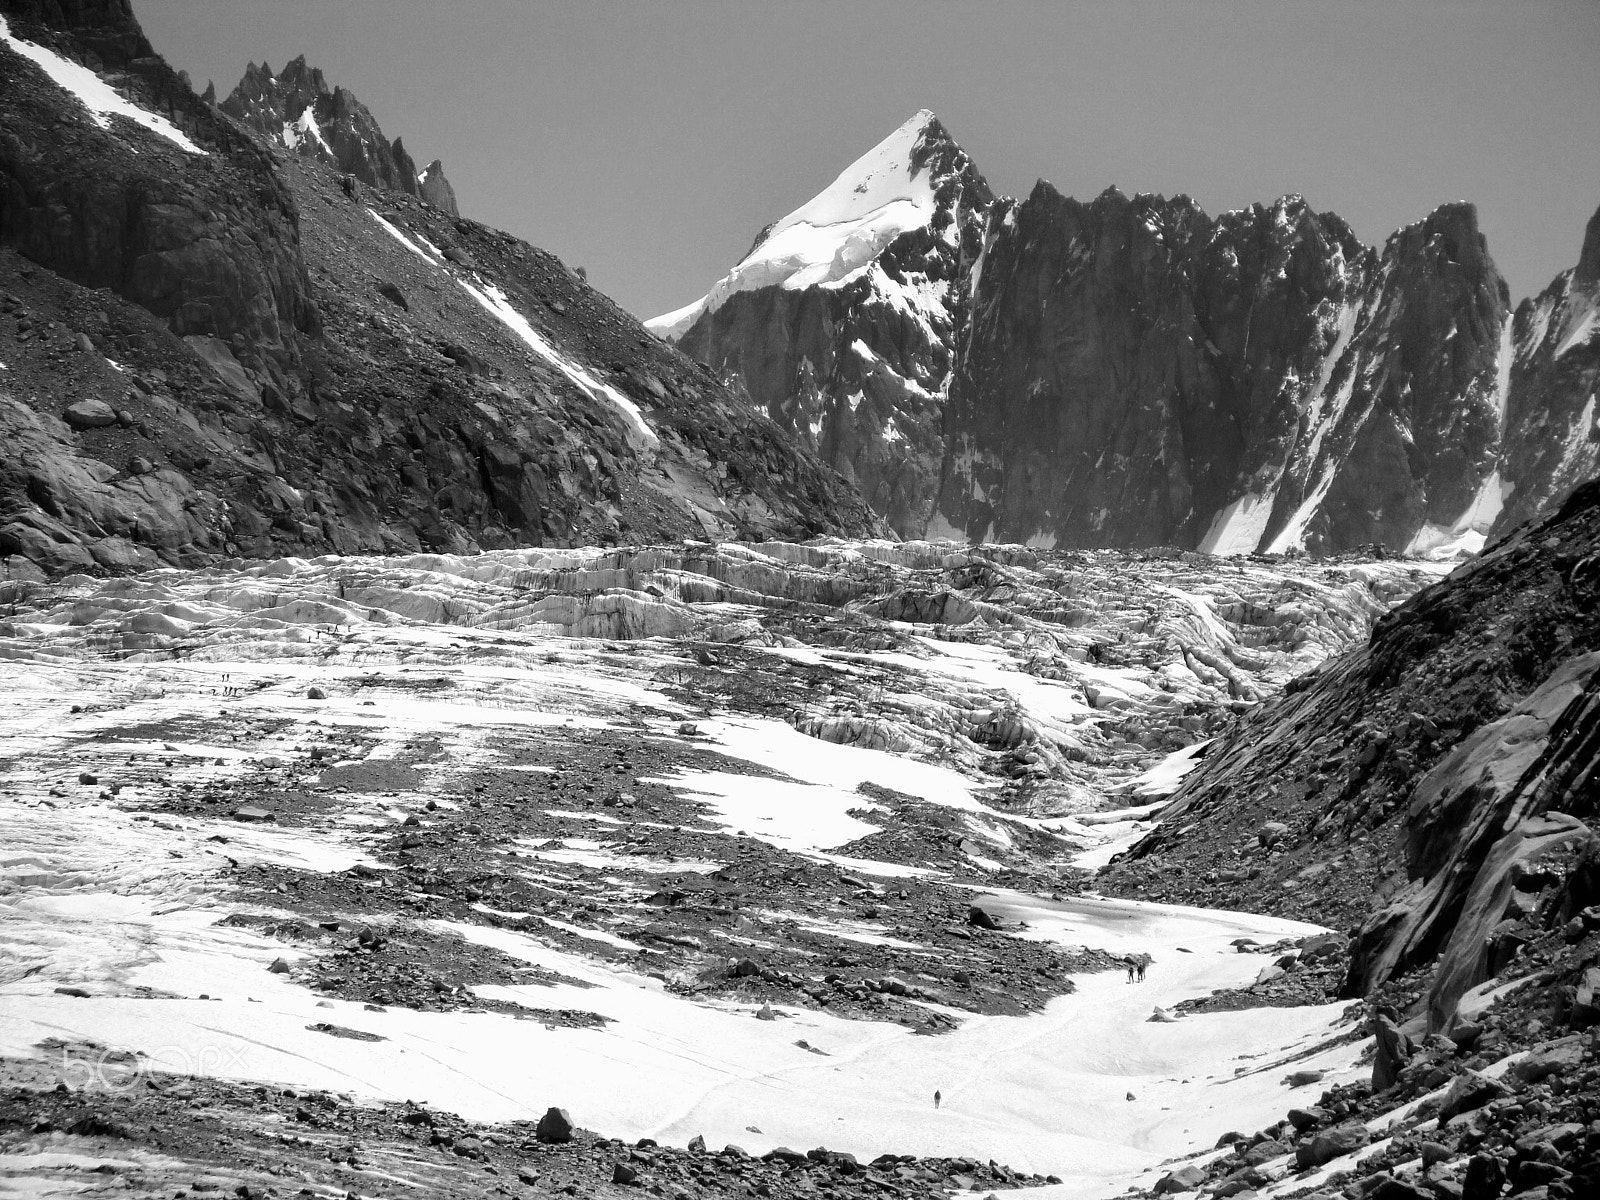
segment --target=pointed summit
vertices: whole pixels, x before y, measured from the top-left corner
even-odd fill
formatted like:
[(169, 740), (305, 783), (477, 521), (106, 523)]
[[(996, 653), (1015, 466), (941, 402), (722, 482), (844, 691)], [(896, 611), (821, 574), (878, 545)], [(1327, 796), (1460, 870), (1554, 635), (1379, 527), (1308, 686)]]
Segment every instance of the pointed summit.
[(813, 198), (764, 230), (749, 252), (701, 300), (646, 324), (701, 361), (738, 377), (754, 403), (853, 482), (902, 536), (922, 536), (927, 529), (942, 456), (941, 416), (955, 362), (956, 337), (967, 305), (967, 281), (982, 249), (995, 197), (970, 159), (931, 110), (922, 109), (861, 155)]
[(872, 262), (895, 239), (918, 228), (952, 229), (948, 210), (957, 205), (970, 209), (987, 205), (994, 197), (970, 160), (931, 111), (923, 108), (857, 159), (812, 199), (766, 229), (743, 259), (699, 301), (646, 323), (658, 335), (675, 339), (703, 314), (717, 309), (734, 293), (776, 286), (792, 291), (837, 283)]
[(321, 69), (311, 66), (302, 54), (288, 61), (276, 76), (267, 64), (250, 64), (238, 86), (218, 107), (265, 138), (303, 156), (318, 159), (372, 186), (417, 195), (455, 216), (456, 200), (437, 160), (420, 174), (400, 138), (387, 141), (375, 117), (353, 93), (340, 86), (330, 86)]
[(1586, 226), (1584, 239), (1575, 273), (1575, 285), (1586, 290), (1594, 288), (1600, 281), (1600, 208), (1598, 208)]

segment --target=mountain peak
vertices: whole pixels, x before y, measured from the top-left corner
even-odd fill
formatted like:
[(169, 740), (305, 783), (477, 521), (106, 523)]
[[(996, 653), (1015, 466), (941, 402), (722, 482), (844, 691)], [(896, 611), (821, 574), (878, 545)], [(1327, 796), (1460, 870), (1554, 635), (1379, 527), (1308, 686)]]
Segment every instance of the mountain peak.
[(1600, 208), (1597, 209), (1587, 224), (1583, 243), (1575, 273), (1575, 282), (1586, 289), (1591, 288), (1600, 281)]
[(323, 161), (373, 187), (416, 195), (456, 216), (455, 196), (437, 159), (420, 173), (398, 137), (389, 143), (369, 109), (348, 89), (329, 85), (321, 69), (311, 66), (303, 53), (288, 61), (276, 76), (267, 63), (248, 65), (241, 81), (219, 106), (221, 110), (272, 142)]
[(735, 292), (778, 286), (791, 290), (839, 283), (872, 262), (892, 241), (911, 230), (936, 226), (951, 229), (950, 222), (935, 219), (960, 203), (969, 208), (987, 206), (994, 197), (969, 157), (931, 110), (921, 109), (855, 160), (822, 191), (763, 231), (744, 258), (699, 301), (646, 323), (660, 336), (678, 337), (704, 312), (716, 309)]

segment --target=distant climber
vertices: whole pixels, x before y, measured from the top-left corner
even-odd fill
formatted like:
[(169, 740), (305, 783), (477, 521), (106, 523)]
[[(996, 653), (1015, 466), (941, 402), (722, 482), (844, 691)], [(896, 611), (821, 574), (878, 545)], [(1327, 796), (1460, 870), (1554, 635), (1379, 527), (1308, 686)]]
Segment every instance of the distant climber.
[(934, 1105), (937, 1110), (940, 1107), (942, 1098), (941, 1093), (937, 1088), (934, 1093)]
[(1150, 955), (1146, 953), (1141, 953), (1136, 960), (1136, 969), (1137, 979), (1140, 983), (1144, 981), (1147, 967), (1153, 961)]
[(1125, 959), (1124, 963), (1127, 973), (1127, 982), (1131, 984), (1135, 982), (1136, 974), (1138, 967), (1136, 961), (1132, 959)]

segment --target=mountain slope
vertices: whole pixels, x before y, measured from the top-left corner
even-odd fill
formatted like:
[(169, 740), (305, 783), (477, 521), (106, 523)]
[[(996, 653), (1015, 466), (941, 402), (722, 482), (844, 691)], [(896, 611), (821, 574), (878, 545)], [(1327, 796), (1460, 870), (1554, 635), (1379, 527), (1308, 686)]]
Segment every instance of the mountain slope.
[(51, 571), (199, 562), (222, 556), (418, 548), (450, 550), (532, 543), (877, 531), (881, 526), (844, 481), (692, 361), (661, 343), (549, 254), (399, 190), (372, 188), (333, 165), (253, 131), (202, 100), (148, 46), (127, 4), (93, 0), (43, 5), (6, 0), (0, 63), (0, 377), (0, 553)]
[(851, 165), (823, 192), (764, 231), (748, 255), (703, 298), (648, 325), (718, 371), (733, 372), (767, 413), (857, 485), (876, 510), (903, 534), (919, 535), (927, 528), (943, 447), (940, 423), (965, 303), (964, 279), (979, 249), (983, 215), (994, 197), (973, 164), (933, 114), (923, 110)]

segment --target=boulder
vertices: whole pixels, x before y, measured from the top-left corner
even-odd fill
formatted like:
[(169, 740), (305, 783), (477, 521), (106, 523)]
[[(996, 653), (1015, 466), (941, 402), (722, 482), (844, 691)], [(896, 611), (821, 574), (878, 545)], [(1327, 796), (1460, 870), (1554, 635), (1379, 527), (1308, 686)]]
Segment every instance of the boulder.
[(1394, 1085), (1403, 1069), (1414, 1053), (1414, 1047), (1410, 1039), (1389, 1017), (1379, 1014), (1373, 1018), (1372, 1027), (1376, 1043), (1372, 1082), (1375, 1091), (1382, 1091)]
[(1441, 1102), (1438, 1117), (1441, 1127), (1458, 1115), (1477, 1109), (1507, 1094), (1507, 1090), (1504, 1085), (1475, 1071), (1467, 1070), (1453, 1080)]
[(1424, 1141), (1420, 1148), (1421, 1159), (1425, 1170), (1439, 1163), (1447, 1161), (1454, 1155), (1454, 1151), (1449, 1146), (1442, 1143), (1431, 1141)]
[(1265, 1163), (1289, 1154), (1293, 1148), (1284, 1142), (1276, 1139), (1269, 1139), (1256, 1143), (1244, 1151), (1243, 1158), (1247, 1165), (1258, 1167)]
[(1264, 824), (1257, 830), (1257, 839), (1260, 845), (1266, 847), (1274, 846), (1285, 839), (1289, 832), (1289, 826), (1281, 822), (1273, 821)]
[(1379, 1181), (1376, 1186), (1366, 1193), (1367, 1200), (1439, 1200), (1439, 1196), (1431, 1190), (1422, 1187), (1408, 1179), (1387, 1176)]
[(1329, 1119), (1328, 1110), (1318, 1107), (1304, 1109), (1300, 1108), (1291, 1108), (1287, 1114), (1288, 1121), (1296, 1130), (1303, 1133), (1324, 1123)]
[(979, 905), (970, 905), (967, 920), (969, 925), (990, 930), (999, 930), (1001, 926), (998, 920)]
[(1370, 1131), (1363, 1124), (1352, 1122), (1323, 1131), (1300, 1143), (1296, 1150), (1296, 1163), (1299, 1168), (1305, 1169), (1318, 1166), (1363, 1147), (1371, 1141)]
[(566, 1109), (551, 1106), (538, 1121), (535, 1131), (535, 1136), (538, 1141), (548, 1143), (561, 1143), (570, 1142), (573, 1137), (574, 1125)]
[(1600, 966), (1590, 966), (1584, 970), (1577, 984), (1573, 1003), (1569, 1016), (1569, 1022), (1575, 1029), (1586, 1029), (1600, 1022)]
[(1314, 962), (1320, 959), (1336, 957), (1349, 949), (1350, 940), (1346, 935), (1336, 932), (1329, 932), (1307, 938), (1300, 945), (1300, 958), (1306, 962)]
[(1525, 1083), (1534, 1083), (1556, 1074), (1581, 1066), (1584, 1054), (1582, 1039), (1575, 1035), (1536, 1048), (1511, 1068), (1512, 1074)]
[(77, 431), (109, 427), (117, 424), (116, 412), (110, 405), (99, 399), (90, 398), (76, 402), (68, 407), (63, 414), (64, 420)]
[(1157, 1195), (1190, 1191), (1197, 1189), (1206, 1179), (1205, 1171), (1201, 1167), (1191, 1164), (1168, 1173), (1157, 1182), (1153, 1190)]
[(1496, 1200), (1504, 1189), (1506, 1181), (1506, 1172), (1503, 1160), (1495, 1155), (1485, 1152), (1474, 1154), (1468, 1163), (1462, 1186), (1461, 1200)]

